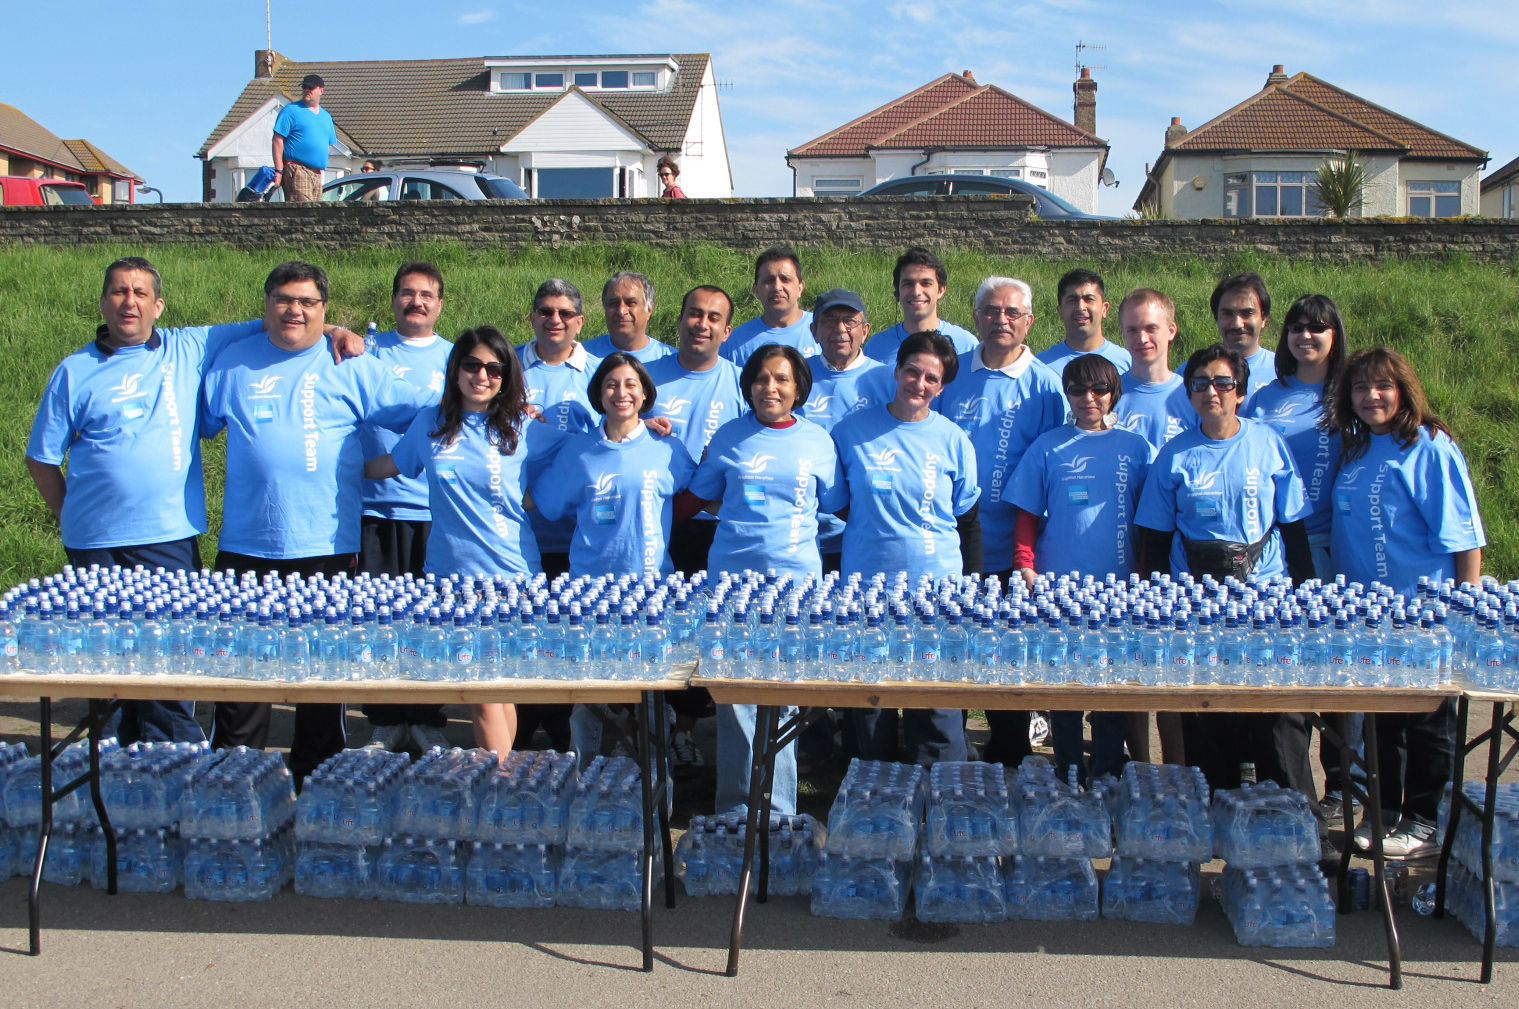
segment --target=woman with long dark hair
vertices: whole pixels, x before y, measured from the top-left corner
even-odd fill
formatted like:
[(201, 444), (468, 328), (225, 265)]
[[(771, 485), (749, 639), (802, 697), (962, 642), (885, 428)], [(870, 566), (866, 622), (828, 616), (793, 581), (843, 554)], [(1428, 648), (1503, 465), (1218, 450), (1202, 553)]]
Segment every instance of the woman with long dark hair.
[[(436, 409), (422, 412), (390, 454), (366, 461), (365, 476), (371, 479), (426, 473), (433, 524), (428, 541), (425, 570), (440, 574), (496, 574), (536, 573), (541, 569), (538, 547), (523, 504), (528, 483), (551, 462), (566, 436), (551, 425), (528, 419), (522, 369), (510, 342), (496, 328), (485, 326), (465, 331), (457, 340), (447, 362), (442, 400)], [(474, 705), (476, 743), (504, 754), (510, 750), (515, 730), (515, 712), (511, 704)]]
[[(1396, 351), (1379, 345), (1352, 354), (1333, 388), (1324, 419), (1341, 433), (1341, 468), (1333, 487), (1331, 555), (1338, 571), (1366, 585), (1377, 581), (1413, 598), (1420, 578), (1478, 583), (1486, 540), (1467, 463), (1446, 425), (1434, 412), (1411, 364)], [(1448, 699), (1434, 712), (1374, 716), (1381, 767), (1382, 810), (1400, 815), (1383, 839), (1384, 852), (1391, 857), (1423, 857), (1439, 851), (1435, 831), (1438, 802), (1451, 776), (1456, 744), (1454, 706)], [(1371, 847), (1371, 829), (1365, 824), (1354, 833), (1358, 847)]]

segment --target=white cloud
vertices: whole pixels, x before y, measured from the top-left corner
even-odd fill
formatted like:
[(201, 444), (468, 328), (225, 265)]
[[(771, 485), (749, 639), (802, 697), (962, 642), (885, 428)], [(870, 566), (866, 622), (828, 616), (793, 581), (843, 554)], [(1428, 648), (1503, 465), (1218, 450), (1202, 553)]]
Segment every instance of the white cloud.
[(490, 9), (485, 9), (479, 11), (461, 14), (456, 20), (457, 24), (464, 26), (482, 24), (494, 20), (496, 16), (495, 12)]

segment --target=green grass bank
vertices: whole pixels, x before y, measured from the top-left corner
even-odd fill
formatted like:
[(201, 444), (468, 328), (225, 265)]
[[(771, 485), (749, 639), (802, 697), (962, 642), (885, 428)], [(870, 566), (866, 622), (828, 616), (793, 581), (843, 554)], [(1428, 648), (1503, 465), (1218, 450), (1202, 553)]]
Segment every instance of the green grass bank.
[[(648, 273), (658, 292), (651, 332), (673, 342), (680, 295), (696, 283), (718, 284), (734, 295), (738, 321), (759, 312), (750, 291), (752, 256), (708, 244), (665, 250), (630, 243), (556, 250), (480, 250), (442, 243), (405, 249), (312, 253), (297, 245), (267, 250), (109, 246), (0, 246), (0, 296), (9, 310), (0, 318), (0, 343), (9, 379), (0, 388), (0, 584), (56, 571), (64, 562), (56, 527), (25, 471), (23, 454), (37, 400), (57, 361), (94, 338), (103, 268), (118, 255), (147, 255), (163, 272), (166, 309), (160, 324), (171, 327), (254, 317), (262, 313), (262, 282), (270, 267), (283, 259), (308, 258), (328, 269), (333, 287), (329, 318), (360, 330), (369, 319), (390, 328), (389, 293), (394, 269), (404, 259), (431, 259), (446, 275), (445, 307), (439, 328), (446, 337), (476, 325), (493, 324), (520, 343), (530, 337), (527, 316), (532, 291), (547, 276), (565, 277), (587, 293), (585, 338), (604, 332), (598, 296), (603, 280), (616, 269)], [(1115, 312), (1108, 322), (1108, 337), (1117, 339), (1116, 305), (1125, 291), (1143, 285), (1166, 291), (1177, 303), (1180, 332), (1172, 363), (1217, 338), (1206, 301), (1218, 278), (1241, 269), (1256, 269), (1268, 280), (1278, 320), (1301, 293), (1324, 293), (1335, 299), (1345, 317), (1350, 350), (1385, 342), (1412, 359), (1439, 414), (1450, 424), (1472, 467), (1490, 543), (1483, 570), (1502, 579), (1519, 578), (1519, 472), (1514, 465), (1519, 423), (1519, 259), (1500, 266), (1455, 258), (1441, 263), (1380, 262), (1351, 265), (1286, 260), (1244, 253), (1216, 262), (1193, 258), (1137, 259), (1102, 265), (1071, 259), (1013, 258), (940, 250), (950, 272), (950, 290), (940, 310), (945, 319), (970, 327), (970, 300), (978, 279), (993, 274), (1021, 277), (1034, 287), (1036, 321), (1029, 340), (1037, 351), (1060, 339), (1054, 285), (1065, 269), (1093, 265), (1103, 273)], [(808, 292), (803, 303), (830, 286), (848, 287), (863, 294), (874, 328), (885, 328), (899, 319), (889, 280), (895, 254), (818, 248), (802, 250)], [(218, 440), (205, 452), (211, 528), (202, 545), (207, 558), (213, 556), (222, 492), (222, 457)], [(1266, 336), (1273, 344), (1280, 333), (1274, 324)]]

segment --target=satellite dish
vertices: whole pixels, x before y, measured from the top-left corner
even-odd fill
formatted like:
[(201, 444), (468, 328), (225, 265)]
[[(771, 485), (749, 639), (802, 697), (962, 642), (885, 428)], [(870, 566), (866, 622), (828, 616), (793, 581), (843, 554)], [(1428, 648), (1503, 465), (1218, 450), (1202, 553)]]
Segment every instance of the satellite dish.
[(1119, 183), (1111, 169), (1104, 167), (1101, 173), (1101, 181), (1104, 186), (1111, 187), (1116, 187)]

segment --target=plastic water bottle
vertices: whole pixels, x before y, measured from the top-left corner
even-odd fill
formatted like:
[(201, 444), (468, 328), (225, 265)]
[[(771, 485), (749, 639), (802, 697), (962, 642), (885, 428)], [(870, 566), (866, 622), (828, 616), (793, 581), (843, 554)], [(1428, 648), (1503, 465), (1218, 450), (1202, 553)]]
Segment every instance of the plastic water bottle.
[(364, 338), (364, 352), (368, 355), (375, 355), (378, 351), (378, 343), (377, 338), (378, 332), (377, 325), (374, 321), (370, 321), (367, 325)]

